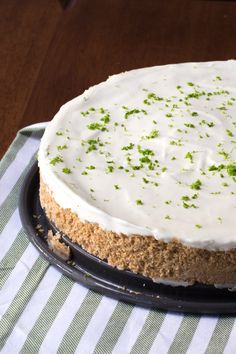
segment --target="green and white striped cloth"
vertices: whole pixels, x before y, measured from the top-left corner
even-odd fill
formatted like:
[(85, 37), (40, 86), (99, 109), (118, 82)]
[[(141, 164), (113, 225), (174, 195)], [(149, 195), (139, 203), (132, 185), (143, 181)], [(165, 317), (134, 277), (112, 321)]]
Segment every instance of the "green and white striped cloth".
[(35, 160), (39, 143), (45, 124), (42, 123), (25, 128), (20, 131), (1, 162), (0, 167), (0, 317), (0, 353), (12, 354), (17, 353), (31, 354), (36, 353), (50, 354), (57, 353), (106, 354), (111, 353), (122, 354), (131, 353), (135, 354), (156, 353), (186, 353), (190, 354), (213, 353), (236, 354), (236, 329), (235, 316), (214, 316), (186, 315), (146, 309), (133, 305), (126, 304), (109, 298), (93, 292), (67, 278), (40, 256), (38, 252), (28, 240), (21, 225), (18, 208), (18, 199), (21, 186), (25, 176), (30, 167)]

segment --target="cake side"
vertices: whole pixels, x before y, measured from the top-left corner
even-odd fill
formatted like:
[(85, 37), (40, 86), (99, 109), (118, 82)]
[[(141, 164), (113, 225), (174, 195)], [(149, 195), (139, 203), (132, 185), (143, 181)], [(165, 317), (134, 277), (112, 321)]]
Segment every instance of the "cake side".
[(212, 251), (185, 246), (179, 240), (174, 239), (167, 243), (156, 239), (152, 236), (144, 237), (137, 235), (128, 236), (123, 234), (119, 234), (101, 229), (97, 224), (81, 222), (78, 216), (69, 209), (65, 209), (58, 205), (41, 178), (40, 185), (40, 200), (48, 218), (65, 234), (74, 242), (78, 244), (88, 252), (103, 260), (107, 261), (109, 265), (122, 269), (128, 269), (132, 271), (162, 282), (168, 281), (191, 284), (197, 282), (208, 284), (236, 284), (236, 248), (229, 251)]

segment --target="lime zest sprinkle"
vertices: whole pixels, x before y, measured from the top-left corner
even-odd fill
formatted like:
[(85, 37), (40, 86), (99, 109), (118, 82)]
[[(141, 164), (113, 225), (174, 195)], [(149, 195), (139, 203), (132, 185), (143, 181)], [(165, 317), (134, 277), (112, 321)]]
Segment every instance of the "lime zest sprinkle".
[(186, 156), (185, 154), (185, 159), (190, 159), (191, 163), (193, 162), (193, 155), (189, 152), (187, 152)]
[(62, 172), (66, 174), (71, 174), (72, 173), (70, 169), (66, 167), (62, 169)]
[(235, 135), (232, 133), (233, 132), (228, 129), (226, 129), (226, 132), (229, 137), (233, 137)]
[(132, 143), (131, 143), (128, 145), (123, 147), (121, 150), (126, 150), (124, 151), (132, 150), (135, 145)]
[(58, 145), (57, 147), (58, 151), (63, 150), (68, 148), (69, 147), (65, 144), (63, 145)]
[(203, 228), (201, 227), (203, 226), (199, 224), (195, 224), (195, 227), (199, 229)]
[(199, 179), (197, 180), (189, 186), (191, 187), (189, 188), (196, 190), (200, 190), (202, 185), (202, 183)]
[(141, 199), (137, 199), (136, 202), (137, 205), (143, 205), (143, 203)]
[(64, 162), (63, 158), (62, 157), (58, 155), (59, 156), (57, 156), (54, 158), (50, 160), (50, 165), (51, 163), (54, 167), (57, 163), (61, 163)]

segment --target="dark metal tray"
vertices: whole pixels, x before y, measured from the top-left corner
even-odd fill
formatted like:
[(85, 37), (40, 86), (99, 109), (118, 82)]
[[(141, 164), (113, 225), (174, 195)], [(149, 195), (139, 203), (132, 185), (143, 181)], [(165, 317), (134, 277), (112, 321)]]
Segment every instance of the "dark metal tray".
[(236, 313), (236, 293), (228, 291), (227, 289), (217, 289), (212, 286), (207, 286), (200, 284), (187, 287), (174, 287), (155, 283), (149, 278), (127, 271), (122, 271), (108, 265), (107, 263), (88, 253), (80, 247), (69, 240), (67, 236), (62, 235), (63, 241), (70, 246), (72, 256), (70, 261), (65, 261), (49, 249), (46, 238), (48, 230), (56, 231), (55, 227), (50, 223), (40, 205), (39, 196), (39, 172), (36, 162), (30, 170), (26, 177), (22, 187), (19, 203), (20, 214), (23, 226), (29, 239), (39, 251), (51, 264), (55, 266), (64, 274), (76, 281), (93, 290), (116, 299), (144, 306), (165, 310), (194, 313), (223, 314)]

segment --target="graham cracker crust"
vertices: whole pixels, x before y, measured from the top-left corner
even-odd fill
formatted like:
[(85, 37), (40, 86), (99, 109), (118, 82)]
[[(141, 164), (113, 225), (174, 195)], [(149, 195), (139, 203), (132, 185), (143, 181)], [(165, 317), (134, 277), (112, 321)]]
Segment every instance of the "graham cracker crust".
[(130, 235), (118, 234), (111, 231), (105, 231), (96, 224), (82, 222), (77, 215), (69, 209), (64, 209), (58, 205), (41, 178), (40, 183), (40, 200), (48, 218), (55, 224), (57, 228), (65, 234), (74, 242), (80, 245), (83, 249), (99, 258), (108, 262), (108, 264), (122, 270), (127, 269), (151, 278), (157, 278), (175, 281), (192, 283), (197, 282), (207, 284), (236, 284), (236, 248), (229, 251), (213, 251), (197, 248), (189, 247), (174, 239), (168, 243), (157, 239), (151, 236)]

